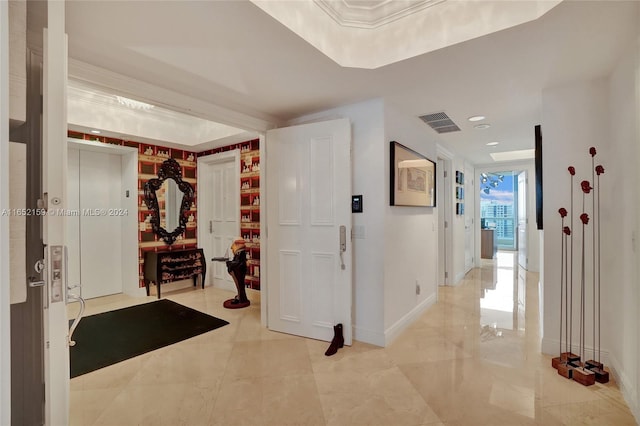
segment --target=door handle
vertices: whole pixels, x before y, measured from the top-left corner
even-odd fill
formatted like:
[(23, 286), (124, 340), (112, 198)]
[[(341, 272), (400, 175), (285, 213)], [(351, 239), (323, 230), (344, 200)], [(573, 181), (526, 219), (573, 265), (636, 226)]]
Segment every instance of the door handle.
[(32, 288), (41, 287), (42, 287), (47, 283), (43, 280), (38, 280), (33, 277), (29, 277), (29, 279), (28, 286)]
[(341, 265), (341, 269), (344, 270), (346, 269), (344, 262), (344, 259), (343, 254), (346, 250), (346, 226), (342, 225), (341, 225), (339, 229), (339, 249)]
[(213, 221), (210, 220), (209, 223), (209, 232), (212, 233), (213, 233)]

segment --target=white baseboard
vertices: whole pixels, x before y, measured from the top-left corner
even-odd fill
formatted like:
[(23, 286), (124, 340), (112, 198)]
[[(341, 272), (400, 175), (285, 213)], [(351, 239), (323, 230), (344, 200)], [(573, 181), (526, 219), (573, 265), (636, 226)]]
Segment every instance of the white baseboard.
[(385, 339), (384, 333), (360, 327), (353, 325), (353, 339), (361, 342), (371, 344), (377, 346), (384, 347)]
[(410, 325), (425, 311), (431, 306), (435, 304), (437, 300), (437, 294), (433, 293), (416, 306), (393, 325), (386, 330), (384, 334), (384, 346), (388, 346), (390, 344)]
[[(623, 368), (621, 364), (614, 355), (607, 350), (600, 350), (601, 361), (610, 372), (613, 379), (618, 385), (628, 406), (635, 417), (636, 421), (640, 424), (640, 409), (639, 390), (633, 386), (633, 382)], [(560, 348), (558, 339), (542, 339), (541, 352), (548, 355), (557, 356)], [(585, 350), (585, 357), (587, 360), (592, 359), (596, 359), (597, 355), (594, 357), (594, 349), (588, 346)], [(571, 353), (579, 354), (579, 346), (575, 343), (571, 345)]]
[[(559, 356), (560, 344), (558, 339), (543, 338), (541, 344), (541, 353), (554, 356)], [(597, 359), (597, 351), (590, 347), (585, 347), (584, 356), (587, 360), (592, 360)], [(600, 354), (600, 361), (607, 366), (610, 364), (610, 355), (608, 350), (601, 349)], [(573, 341), (571, 347), (571, 352), (579, 356), (580, 354), (579, 342)], [(563, 352), (565, 347), (563, 343)]]
[(133, 297), (139, 298), (140, 297), (146, 297), (146, 287), (137, 287), (139, 288), (131, 289), (123, 291), (123, 293)]
[(626, 373), (621, 364), (612, 353), (609, 357), (609, 363), (608, 367), (613, 378), (618, 385), (622, 393), (625, 400), (636, 420), (640, 425), (640, 403), (638, 389), (633, 386), (633, 382)]

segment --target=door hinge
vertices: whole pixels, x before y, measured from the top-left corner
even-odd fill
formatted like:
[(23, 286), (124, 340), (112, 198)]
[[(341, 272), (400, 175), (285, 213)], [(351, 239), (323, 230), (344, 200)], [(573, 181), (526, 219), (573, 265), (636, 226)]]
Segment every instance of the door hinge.
[(448, 228), (448, 223), (446, 220), (444, 223), (444, 227), (447, 228)]
[(446, 169), (444, 172), (443, 170), (444, 176), (444, 178), (446, 178), (448, 173), (447, 173)]
[(448, 279), (448, 272), (445, 271), (444, 275), (446, 280), (447, 277)]

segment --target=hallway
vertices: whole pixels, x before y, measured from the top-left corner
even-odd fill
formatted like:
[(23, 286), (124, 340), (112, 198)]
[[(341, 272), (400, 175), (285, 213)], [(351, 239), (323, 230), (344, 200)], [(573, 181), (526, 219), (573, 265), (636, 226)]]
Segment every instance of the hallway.
[[(222, 309), (222, 302), (230, 293), (210, 288), (167, 293), (167, 298), (229, 321), (228, 326), (71, 380), (71, 425), (95, 425), (402, 425), (636, 425), (615, 383), (597, 384), (588, 388), (560, 377), (551, 366), (551, 357), (539, 354), (538, 275), (518, 269), (514, 252), (499, 252), (495, 261), (484, 260), (481, 268), (473, 269), (458, 287), (439, 287), (439, 301), (386, 349), (357, 342), (329, 358), (323, 354), (329, 344), (268, 331), (260, 327), (259, 293), (251, 292), (252, 307), (235, 311)], [(120, 295), (88, 301), (88, 314), (119, 308), (144, 301)]]

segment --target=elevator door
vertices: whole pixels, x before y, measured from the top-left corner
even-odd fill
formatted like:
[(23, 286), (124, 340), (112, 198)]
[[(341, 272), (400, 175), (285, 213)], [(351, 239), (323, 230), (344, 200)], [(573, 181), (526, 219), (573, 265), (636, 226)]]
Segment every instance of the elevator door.
[(70, 148), (68, 160), (68, 194), (69, 208), (72, 213), (67, 219), (67, 236), (69, 255), (69, 281), (71, 285), (82, 283), (82, 294), (85, 299), (120, 293), (123, 289), (122, 260), (121, 256), (123, 220), (125, 216), (120, 214), (122, 207), (122, 168), (120, 155), (74, 149)]

